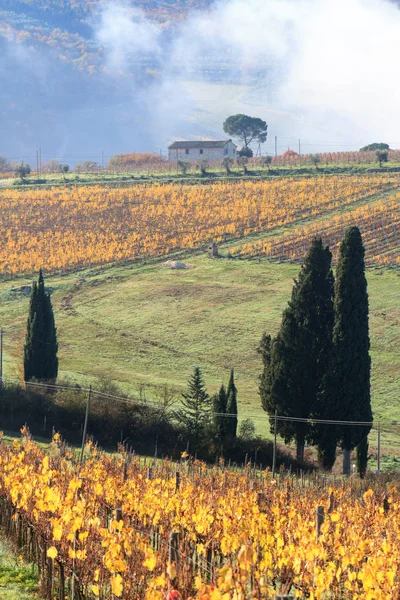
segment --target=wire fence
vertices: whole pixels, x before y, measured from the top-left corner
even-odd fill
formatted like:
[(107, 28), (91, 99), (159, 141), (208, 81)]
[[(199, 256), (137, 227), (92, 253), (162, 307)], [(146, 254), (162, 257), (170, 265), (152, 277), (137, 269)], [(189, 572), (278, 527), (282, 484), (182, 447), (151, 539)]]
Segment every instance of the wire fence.
[[(395, 421), (380, 420), (370, 421), (362, 421), (330, 419), (306, 418), (286, 415), (254, 413), (246, 411), (246, 418), (252, 418), (256, 421), (268, 425), (272, 433), (276, 433), (273, 438), (272, 471), (276, 472), (276, 463), (278, 444), (276, 432), (279, 432), (279, 423), (296, 423), (308, 425), (312, 428), (316, 426), (357, 427), (362, 427), (368, 430), (370, 442), (373, 449), (370, 457), (376, 461), (377, 470), (380, 471), (383, 460), (392, 458), (396, 463), (396, 446), (399, 446), (399, 458), (400, 456), (400, 425)], [(31, 381), (23, 383), (21, 380), (3, 377), (0, 382), (5, 384), (23, 386), (28, 390), (41, 390), (49, 392), (61, 392), (70, 391), (80, 395), (82, 406), (86, 403), (85, 423), (81, 425), (82, 443), (82, 454), (86, 438), (87, 421), (90, 416), (90, 411), (97, 399), (126, 406), (147, 408), (162, 413), (163, 418), (174, 419), (177, 411), (182, 405), (177, 395), (173, 401), (164, 406), (162, 401), (154, 399), (150, 400), (144, 395), (140, 394), (136, 397), (125, 395), (118, 395), (107, 391), (97, 390), (92, 387)], [(211, 419), (218, 417), (229, 419), (238, 419), (238, 413), (217, 412), (211, 409), (199, 411), (201, 415), (206, 415)], [(383, 442), (386, 446), (386, 456), (383, 456), (382, 449)], [(284, 446), (282, 439), (278, 446)], [(157, 439), (154, 446), (157, 447)]]

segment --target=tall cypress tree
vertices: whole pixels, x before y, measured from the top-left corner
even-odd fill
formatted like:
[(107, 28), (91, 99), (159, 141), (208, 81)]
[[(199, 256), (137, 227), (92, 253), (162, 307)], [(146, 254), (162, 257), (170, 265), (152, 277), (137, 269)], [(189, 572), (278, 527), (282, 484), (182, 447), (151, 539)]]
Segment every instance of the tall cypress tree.
[(359, 443), (356, 450), (357, 452), (357, 470), (362, 480), (365, 477), (367, 469), (368, 461), (368, 451), (369, 449), (368, 436), (365, 436)]
[(227, 393), (224, 385), (222, 385), (218, 393), (214, 395), (213, 402), (213, 419), (216, 432), (218, 437), (222, 442), (225, 438), (227, 433), (227, 418), (225, 415), (227, 411)]
[(228, 385), (227, 392), (227, 407), (226, 411), (228, 415), (235, 415), (233, 416), (228, 416), (226, 422), (228, 435), (232, 438), (236, 438), (237, 433), (238, 419), (237, 390), (234, 379), (234, 370), (232, 367)]
[[(367, 284), (365, 273), (364, 249), (361, 234), (357, 227), (351, 227), (346, 232), (340, 247), (335, 284), (335, 299), (334, 303), (335, 317), (333, 333), (333, 347), (331, 367), (327, 385), (327, 391), (335, 418), (340, 421), (351, 421), (372, 422), (372, 414), (370, 396), (370, 374), (371, 362), (369, 352), (370, 345), (369, 334), (369, 314)], [(370, 426), (352, 426), (344, 425), (338, 428), (337, 435), (342, 447), (344, 456), (343, 467), (344, 474), (350, 474), (350, 452), (363, 441), (370, 431)]]
[[(332, 341), (333, 313), (333, 288), (334, 282), (331, 266), (331, 254), (328, 247), (324, 247), (319, 237), (313, 240), (292, 291), (292, 296), (287, 309), (284, 312), (280, 329), (275, 339), (265, 334), (260, 345), (264, 366), (260, 384), (260, 394), (263, 408), (270, 414), (272, 428), (275, 409), (282, 416), (306, 419), (321, 414), (321, 397), (322, 383), (327, 369)], [(297, 459), (303, 459), (306, 439), (313, 440), (315, 433), (306, 422), (278, 421), (278, 431), (287, 443), (295, 439)]]
[(28, 316), (26, 340), (24, 348), (24, 380), (28, 381), (33, 378), (41, 380), (53, 380), (57, 378), (58, 372), (58, 359), (57, 354), (58, 350), (57, 335), (50, 296), (45, 291), (44, 280), (42, 270), (40, 270), (38, 281), (33, 283), (30, 301), (29, 314)]
[(184, 426), (188, 434), (196, 444), (200, 441), (206, 430), (210, 420), (210, 412), (212, 403), (212, 399), (208, 395), (200, 368), (196, 367), (193, 374), (189, 379), (188, 384), (188, 391), (182, 394), (182, 404), (184, 408), (176, 412), (176, 419)]

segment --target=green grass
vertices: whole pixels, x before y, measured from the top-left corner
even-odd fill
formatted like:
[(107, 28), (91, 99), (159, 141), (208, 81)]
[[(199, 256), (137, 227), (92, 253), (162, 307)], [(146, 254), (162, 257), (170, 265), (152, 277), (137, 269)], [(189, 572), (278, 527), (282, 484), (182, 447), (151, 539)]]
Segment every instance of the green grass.
[(36, 593), (38, 585), (38, 576), (36, 568), (32, 565), (28, 565), (24, 563), (15, 555), (10, 547), (5, 540), (0, 538), (0, 600), (31, 600), (38, 599)]
[[(188, 377), (195, 366), (201, 366), (210, 392), (216, 391), (222, 382), (226, 383), (231, 367), (235, 369), (240, 400), (239, 407), (241, 418), (252, 417), (257, 423), (259, 433), (268, 433), (267, 417), (261, 408), (257, 390), (261, 364), (257, 349), (262, 332), (276, 333), (295, 278), (300, 268), (296, 265), (242, 260), (218, 259), (192, 255), (185, 258), (194, 267), (180, 272), (167, 269), (161, 262), (144, 265), (133, 264), (124, 266), (92, 269), (64, 276), (46, 277), (46, 283), (51, 288), (59, 339), (60, 377), (87, 383), (94, 383), (103, 377), (115, 380), (125, 391), (136, 391), (141, 385), (150, 386), (146, 394), (152, 396), (151, 386), (166, 383), (183, 391)], [(372, 394), (375, 419), (400, 422), (400, 406), (398, 402), (400, 364), (399, 348), (400, 294), (400, 272), (395, 270), (371, 269), (368, 273), (370, 308), (372, 371)], [(5, 330), (5, 377), (15, 379), (21, 366), (21, 356), (29, 298), (10, 291), (12, 287), (22, 285), (25, 280), (0, 282), (0, 321)]]

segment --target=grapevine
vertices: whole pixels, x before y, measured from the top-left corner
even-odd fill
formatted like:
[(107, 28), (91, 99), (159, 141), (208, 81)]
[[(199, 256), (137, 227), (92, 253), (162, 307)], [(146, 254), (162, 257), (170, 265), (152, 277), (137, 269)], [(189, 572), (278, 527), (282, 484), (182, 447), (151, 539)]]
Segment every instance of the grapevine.
[[(48, 454), (32, 442), (25, 429), (23, 438), (9, 446), (0, 443), (0, 495), (2, 521), (12, 512), (17, 533), (25, 552), (30, 552), (30, 545), (24, 542), (27, 528), (33, 531), (38, 544), (32, 552), (45, 551), (51, 573), (75, 574), (81, 598), (120, 598), (126, 600), (152, 599), (255, 600), (289, 592), (299, 598), (384, 600), (398, 598), (400, 591), (400, 497), (396, 488), (375, 485), (356, 494), (349, 483), (330, 488), (318, 482), (304, 489), (295, 478), (288, 477), (282, 482), (272, 477), (268, 471), (231, 471), (219, 465), (212, 468), (186, 457), (178, 466), (165, 460), (153, 466), (152, 472), (139, 463), (138, 459), (123, 452), (117, 457), (106, 456), (91, 444), (86, 446), (86, 461), (79, 465), (56, 433)], [(317, 538), (315, 527), (315, 507), (324, 507), (325, 518)], [(49, 598), (48, 569), (42, 563), (42, 584)]]
[(287, 179), (260, 182), (218, 183), (211, 185), (138, 185), (123, 189), (105, 188), (99, 186), (62, 188), (23, 191), (0, 190), (0, 231), (2, 235), (2, 244), (0, 248), (0, 272), (7, 276), (36, 271), (43, 266), (47, 271), (74, 269), (115, 262), (164, 256), (182, 250), (189, 251), (204, 248), (212, 240), (220, 241), (242, 238), (261, 231), (272, 232), (310, 218), (314, 220), (339, 209), (343, 210), (359, 201), (398, 187), (398, 177), (382, 175), (366, 175), (358, 177), (335, 176), (293, 180)]

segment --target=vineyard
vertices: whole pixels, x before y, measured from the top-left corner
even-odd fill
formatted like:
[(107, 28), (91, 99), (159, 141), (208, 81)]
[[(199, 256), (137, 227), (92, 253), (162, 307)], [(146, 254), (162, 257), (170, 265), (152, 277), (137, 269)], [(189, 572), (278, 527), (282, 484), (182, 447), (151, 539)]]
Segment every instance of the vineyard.
[[(337, 242), (335, 235), (354, 216), (366, 224), (362, 231), (367, 240), (374, 240), (373, 261), (396, 265), (399, 257), (398, 196), (370, 208), (370, 200), (399, 188), (399, 177), (387, 175), (365, 175), (357, 177), (336, 176), (297, 180), (284, 179), (272, 181), (206, 184), (202, 185), (142, 185), (121, 189), (89, 187), (21, 191), (8, 189), (0, 192), (0, 230), (3, 242), (0, 251), (0, 271), (6, 275), (34, 272), (43, 266), (47, 271), (65, 270), (115, 262), (164, 256), (182, 250), (197, 250), (206, 246), (211, 240), (228, 241), (262, 232), (272, 232), (284, 228), (298, 227), (287, 232), (291, 240), (277, 241), (262, 251), (269, 256), (279, 256), (283, 246), (283, 256), (298, 257), (292, 243), (286, 243), (293, 239), (300, 249), (308, 233), (330, 234), (333, 245)], [(300, 223), (313, 220), (308, 231), (306, 224), (299, 229)], [(342, 214), (338, 222), (332, 213), (340, 210)], [(361, 212), (343, 212), (353, 208)], [(363, 199), (366, 206), (357, 207)], [(329, 214), (329, 220), (319, 220)]]
[(254, 243), (245, 244), (231, 249), (231, 253), (243, 256), (264, 256), (271, 258), (287, 259), (293, 261), (302, 261), (308, 249), (310, 241), (313, 237), (323, 234), (324, 242), (329, 245), (335, 261), (338, 254), (340, 242), (344, 235), (346, 228), (354, 225), (359, 227), (363, 233), (363, 241), (366, 248), (366, 264), (370, 266), (379, 265), (400, 265), (400, 195), (396, 194), (388, 198), (345, 212), (292, 229), (271, 239), (261, 239)]
[(235, 472), (224, 468), (222, 464), (211, 468), (184, 455), (179, 464), (163, 461), (147, 468), (132, 454), (122, 451), (118, 458), (106, 456), (88, 443), (85, 461), (80, 465), (56, 433), (48, 454), (33, 443), (25, 429), (22, 441), (0, 446), (0, 525), (16, 543), (26, 559), (36, 562), (39, 568), (42, 594), (45, 598), (113, 599), (181, 600), (234, 600), (273, 598), (277, 594), (290, 594), (297, 598), (385, 600), (399, 598), (400, 537), (399, 494), (396, 488), (372, 482), (372, 489), (357, 487), (339, 481), (328, 487), (323, 477), (306, 480), (288, 475), (272, 479), (271, 474), (252, 465)]

